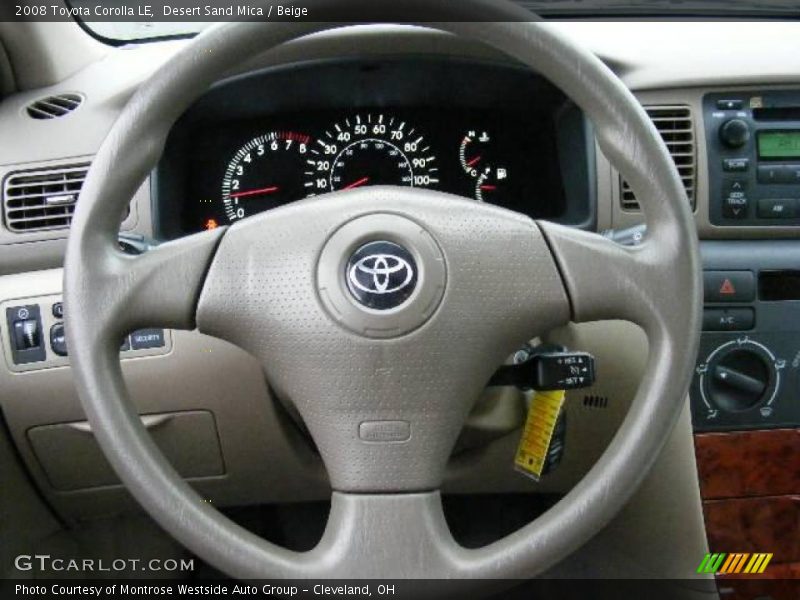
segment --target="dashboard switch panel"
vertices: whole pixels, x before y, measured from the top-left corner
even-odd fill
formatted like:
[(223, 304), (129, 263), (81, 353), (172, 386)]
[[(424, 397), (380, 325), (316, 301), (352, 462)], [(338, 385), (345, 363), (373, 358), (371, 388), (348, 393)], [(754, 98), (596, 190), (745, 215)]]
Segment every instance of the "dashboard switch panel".
[[(69, 365), (68, 344), (63, 317), (63, 306), (61, 296), (55, 295), (26, 298), (0, 304), (0, 310), (4, 311), (8, 327), (0, 329), (0, 338), (9, 370), (13, 372), (25, 372)], [(168, 354), (172, 348), (172, 338), (169, 330), (157, 329), (143, 329), (132, 333), (121, 340), (120, 359), (136, 358)]]

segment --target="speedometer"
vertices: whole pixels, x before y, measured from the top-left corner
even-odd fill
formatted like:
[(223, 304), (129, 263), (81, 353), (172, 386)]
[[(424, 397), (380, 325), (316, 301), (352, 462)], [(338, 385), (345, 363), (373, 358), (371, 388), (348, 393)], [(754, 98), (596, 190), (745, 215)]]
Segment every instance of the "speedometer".
[(438, 169), (435, 165), (436, 158), (421, 133), (401, 119), (380, 113), (379, 114), (354, 115), (332, 125), (317, 141), (311, 151), (310, 169), (305, 170), (307, 196), (334, 191), (351, 189), (366, 185), (386, 185), (432, 187), (439, 183)]

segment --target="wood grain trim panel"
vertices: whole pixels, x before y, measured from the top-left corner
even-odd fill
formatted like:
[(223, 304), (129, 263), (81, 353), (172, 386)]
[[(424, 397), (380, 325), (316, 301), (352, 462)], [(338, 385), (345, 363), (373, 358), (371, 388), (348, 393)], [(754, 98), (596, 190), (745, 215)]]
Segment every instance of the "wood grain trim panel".
[[(710, 549), (715, 552), (764, 552), (773, 553), (772, 564), (800, 562), (800, 494), (795, 496), (706, 501), (703, 505), (706, 527)], [(772, 567), (768, 566), (766, 571), (770, 571)]]
[(776, 430), (749, 431), (726, 433), (707, 433), (695, 435), (695, 449), (702, 497), (706, 500), (713, 499), (787, 495), (800, 494), (800, 429), (780, 429)]

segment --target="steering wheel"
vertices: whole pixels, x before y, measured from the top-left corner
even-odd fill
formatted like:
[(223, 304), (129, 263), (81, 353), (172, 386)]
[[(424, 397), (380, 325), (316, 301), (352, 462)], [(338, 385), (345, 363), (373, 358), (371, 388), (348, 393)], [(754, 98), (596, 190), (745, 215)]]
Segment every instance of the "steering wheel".
[[(144, 83), (122, 112), (93, 162), (73, 220), (64, 273), (67, 328), (76, 386), (97, 439), (117, 474), (147, 512), (188, 549), (229, 575), (240, 578), (415, 577), (440, 578), (530, 578), (586, 543), (623, 506), (659, 453), (685, 401), (700, 332), (701, 272), (694, 224), (678, 174), (656, 130), (632, 94), (602, 62), (541, 23), (519, 22), (531, 16), (510, 3), (463, 0), (438, 9), (454, 22), (419, 24), (478, 40), (537, 70), (577, 103), (593, 122), (601, 149), (636, 191), (649, 229), (644, 243), (626, 248), (598, 235), (536, 220), (494, 206), (418, 188), (380, 187), (356, 189), (300, 201), (221, 228), (166, 243), (133, 258), (116, 246), (121, 213), (158, 160), (171, 125), (203, 91), (247, 58), (291, 39), (340, 26), (332, 23), (238, 23), (212, 27), (194, 40)], [(458, 546), (445, 523), (438, 490), (450, 452), (472, 405), (497, 366), (523, 343), (563, 323), (623, 318), (641, 325), (649, 338), (649, 354), (641, 386), (616, 436), (593, 468), (557, 505), (517, 532), (477, 550)], [(319, 449), (333, 489), (329, 519), (321, 542), (310, 552), (296, 553), (270, 543), (238, 526), (203, 501), (164, 459), (143, 428), (123, 381), (119, 359), (120, 340), (129, 330), (156, 327), (197, 330), (230, 341), (258, 358), (272, 386), (293, 402)], [(395, 0), (393, 9), (418, 5), (412, 0)], [(477, 13), (484, 22), (466, 22)]]

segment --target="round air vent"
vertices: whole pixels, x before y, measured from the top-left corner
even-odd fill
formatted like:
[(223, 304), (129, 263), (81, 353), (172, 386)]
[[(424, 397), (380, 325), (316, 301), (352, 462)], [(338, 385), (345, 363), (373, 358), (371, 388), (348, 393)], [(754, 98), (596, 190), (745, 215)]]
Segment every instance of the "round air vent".
[(35, 101), (26, 107), (29, 116), (35, 119), (41, 120), (50, 119), (61, 117), (66, 115), (78, 108), (83, 103), (83, 98), (80, 94), (69, 93), (46, 97)]

